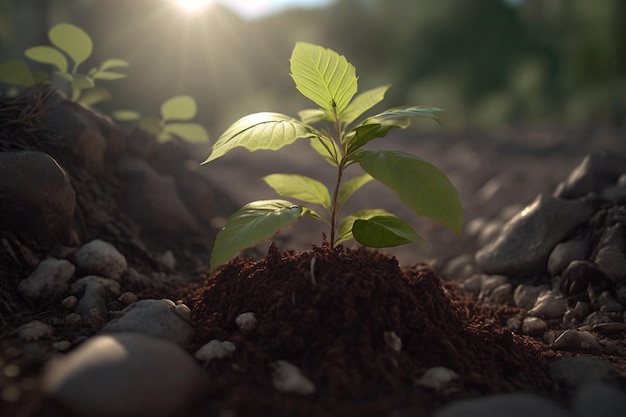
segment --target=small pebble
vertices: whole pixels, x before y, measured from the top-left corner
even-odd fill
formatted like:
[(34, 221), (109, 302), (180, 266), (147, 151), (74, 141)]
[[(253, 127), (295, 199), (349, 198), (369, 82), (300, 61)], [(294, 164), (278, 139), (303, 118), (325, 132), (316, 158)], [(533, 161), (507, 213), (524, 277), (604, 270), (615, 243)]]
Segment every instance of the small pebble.
[(271, 363), (271, 366), (274, 370), (272, 377), (273, 386), (278, 391), (286, 393), (293, 393), (303, 395), (309, 395), (315, 393), (315, 386), (311, 380), (304, 376), (299, 368), (284, 360), (281, 360)]
[(27, 341), (36, 341), (42, 338), (50, 336), (54, 333), (52, 327), (38, 320), (34, 320), (23, 325), (19, 327), (16, 331), (20, 339)]
[(252, 312), (248, 312), (240, 314), (236, 317), (235, 321), (240, 330), (244, 331), (248, 331), (252, 330), (256, 327), (258, 323), (254, 313)]
[(119, 296), (118, 301), (119, 301), (123, 304), (128, 305), (132, 304), (137, 301), (137, 297), (134, 293), (130, 292), (125, 292)]
[(449, 368), (438, 366), (428, 369), (421, 378), (415, 381), (416, 385), (437, 390), (440, 390), (454, 380), (458, 379), (459, 375)]
[(383, 335), (386, 345), (396, 352), (400, 352), (402, 348), (402, 341), (400, 337), (393, 331), (389, 332), (384, 332)]
[(522, 332), (526, 334), (531, 335), (539, 334), (543, 332), (547, 329), (547, 323), (543, 320), (537, 317), (528, 317), (523, 320), (522, 325)]
[(236, 346), (232, 342), (228, 341), (211, 340), (195, 352), (195, 358), (204, 362), (208, 362), (214, 359), (220, 359), (225, 357), (230, 356), (236, 351)]

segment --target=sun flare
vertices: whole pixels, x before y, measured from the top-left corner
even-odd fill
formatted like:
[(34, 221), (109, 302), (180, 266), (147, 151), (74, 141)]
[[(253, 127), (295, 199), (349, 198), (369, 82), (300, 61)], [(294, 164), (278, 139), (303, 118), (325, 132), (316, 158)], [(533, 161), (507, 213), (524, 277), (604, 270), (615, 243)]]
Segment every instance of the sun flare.
[(168, 0), (172, 3), (177, 6), (182, 10), (188, 13), (193, 14), (202, 12), (206, 10), (214, 4), (214, 0)]

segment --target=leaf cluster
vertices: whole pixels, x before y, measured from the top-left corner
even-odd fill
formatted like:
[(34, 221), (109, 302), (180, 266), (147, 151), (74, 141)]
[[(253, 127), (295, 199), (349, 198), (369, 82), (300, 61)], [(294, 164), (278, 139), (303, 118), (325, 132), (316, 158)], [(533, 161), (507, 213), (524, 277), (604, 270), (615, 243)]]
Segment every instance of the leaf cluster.
[(171, 140), (175, 136), (192, 143), (206, 143), (209, 139), (209, 135), (205, 128), (200, 124), (190, 121), (195, 118), (197, 111), (197, 105), (195, 99), (188, 95), (179, 95), (168, 99), (160, 106), (160, 117), (152, 116), (142, 116), (139, 112), (132, 110), (119, 110), (112, 113), (112, 117), (119, 121), (137, 121), (140, 128), (156, 136), (160, 142)]
[[(92, 68), (86, 73), (79, 72), (79, 67), (92, 55), (93, 43), (89, 35), (79, 27), (66, 23), (53, 26), (48, 35), (53, 46), (37, 46), (26, 49), (25, 56), (36, 62), (52, 65), (55, 69), (53, 74), (68, 83), (70, 90), (70, 99), (85, 105), (94, 105), (111, 98), (111, 94), (106, 89), (95, 85), (96, 80), (114, 80), (125, 78), (125, 74), (118, 72), (117, 69), (129, 66), (127, 61), (115, 58), (106, 60), (97, 67)], [(209, 139), (208, 131), (201, 125), (190, 121), (197, 115), (197, 104), (193, 97), (186, 95), (171, 97), (163, 103), (160, 110), (161, 117), (143, 117), (135, 110), (118, 110), (111, 115), (118, 121), (137, 121), (140, 128), (156, 136), (160, 142), (170, 140), (175, 136), (192, 143), (206, 143)], [(32, 72), (27, 63), (18, 59), (8, 59), (0, 62), (0, 81), (21, 88), (26, 89), (39, 84), (52, 82), (47, 72)]]
[[(93, 105), (111, 98), (110, 93), (105, 89), (96, 85), (96, 80), (116, 80), (126, 77), (126, 74), (118, 72), (119, 68), (126, 67), (130, 64), (122, 59), (114, 58), (105, 60), (98, 66), (92, 68), (85, 73), (79, 71), (79, 67), (91, 56), (93, 49), (93, 43), (89, 35), (79, 27), (66, 23), (55, 25), (49, 32), (48, 37), (53, 46), (36, 46), (29, 48), (25, 51), (25, 56), (36, 62), (52, 65), (56, 70), (52, 73), (69, 84), (69, 95), (71, 99), (85, 105)], [(9, 59), (0, 63), (0, 81), (24, 88), (28, 88), (44, 82), (50, 82), (50, 76), (44, 72), (32, 72), (24, 61), (16, 59)]]
[[(218, 233), (211, 256), (211, 268), (215, 267), (235, 256), (238, 251), (259, 242), (306, 215), (328, 224), (330, 228), (330, 242), (333, 247), (352, 238), (365, 246), (379, 248), (424, 241), (407, 222), (381, 209), (363, 209), (339, 219), (338, 213), (347, 200), (362, 187), (374, 179), (384, 184), (396, 193), (404, 203), (419, 215), (427, 217), (460, 234), (462, 226), (462, 209), (456, 189), (443, 172), (423, 159), (405, 152), (390, 150), (367, 150), (363, 147), (373, 140), (384, 137), (393, 129), (405, 129), (414, 117), (423, 117), (439, 121), (437, 115), (440, 109), (417, 106), (396, 108), (363, 118), (363, 114), (382, 101), (390, 86), (386, 85), (357, 94), (358, 80), (355, 67), (342, 55), (318, 45), (299, 42), (294, 47), (290, 60), (291, 75), (298, 91), (320, 107), (301, 111), (298, 119), (280, 113), (264, 112), (244, 116), (233, 124), (217, 139), (205, 164), (218, 158), (235, 148), (242, 147), (249, 151), (266, 150), (277, 150), (300, 139), (309, 140), (313, 150), (337, 170), (337, 180), (332, 191), (319, 181), (302, 175), (279, 173), (266, 176), (262, 179), (281, 196), (320, 206), (325, 210), (324, 216), (306, 206), (281, 199), (266, 200), (249, 203), (229, 217), (225, 225)], [(358, 164), (365, 173), (344, 182), (343, 175), (346, 169)]]

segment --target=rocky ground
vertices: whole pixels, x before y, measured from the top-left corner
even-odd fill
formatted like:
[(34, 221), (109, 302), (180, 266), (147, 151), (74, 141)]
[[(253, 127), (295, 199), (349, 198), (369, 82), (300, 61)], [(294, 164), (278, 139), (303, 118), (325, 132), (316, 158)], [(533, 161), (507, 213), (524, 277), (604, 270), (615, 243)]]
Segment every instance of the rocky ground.
[(273, 172), (297, 172), (331, 182), (333, 172), (319, 172), (327, 166), (302, 142), (275, 153), (238, 152), (200, 167), (209, 150), (174, 142), (160, 144), (140, 130), (114, 124), (109, 119), (43, 90), (13, 100), (0, 99), (0, 222), (2, 226), (0, 302), (0, 416), (341, 415), (419, 415), (451, 416), (496, 415), (619, 416), (626, 408), (626, 131), (612, 127), (528, 128), (497, 132), (431, 133), (403, 132), (372, 145), (415, 153), (441, 168), (458, 188), (465, 211), (465, 234), (461, 238), (411, 214), (392, 194), (374, 184), (356, 194), (349, 208), (382, 207), (411, 221), (430, 244), (426, 247), (404, 246), (380, 253), (356, 248), (340, 252), (325, 246), (320, 226), (306, 219), (276, 237), (276, 245), (262, 244), (210, 277), (207, 267), (213, 237), (227, 215), (249, 200), (275, 197), (257, 178)]

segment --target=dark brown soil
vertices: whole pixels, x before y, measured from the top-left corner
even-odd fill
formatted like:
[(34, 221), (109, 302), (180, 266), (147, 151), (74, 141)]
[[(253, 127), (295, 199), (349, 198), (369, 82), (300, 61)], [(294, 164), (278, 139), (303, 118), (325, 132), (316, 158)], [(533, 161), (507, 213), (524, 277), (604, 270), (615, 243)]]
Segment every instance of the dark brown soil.
[[(476, 304), (443, 282), (424, 264), (402, 269), (394, 258), (369, 250), (330, 249), (327, 245), (303, 252), (281, 254), (273, 244), (266, 258), (259, 261), (236, 259), (207, 280), (194, 303), (193, 318), (197, 331), (194, 349), (213, 339), (230, 340), (238, 347), (231, 359), (213, 360), (207, 366), (213, 380), (209, 400), (213, 407), (233, 410), (237, 415), (366, 416), (387, 414), (393, 410), (417, 412), (431, 410), (454, 399), (503, 392), (525, 390), (549, 395), (553, 386), (546, 375), (548, 363), (559, 356), (550, 349), (529, 338), (515, 335), (500, 326), (507, 315), (506, 309), (489, 310)], [(279, 393), (272, 387), (270, 362), (284, 359), (300, 368), (314, 383), (318, 390), (311, 396), (286, 395)], [(445, 366), (460, 375), (459, 379), (441, 391), (416, 386), (415, 382), (430, 367)], [(254, 312), (259, 323), (255, 330), (243, 332), (235, 323), (235, 317), (244, 312)], [(387, 346), (383, 334), (392, 331), (402, 339), (402, 349), (398, 352)]]

